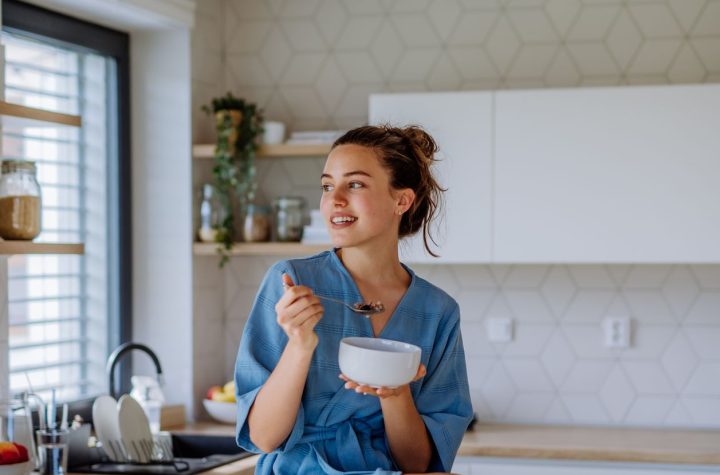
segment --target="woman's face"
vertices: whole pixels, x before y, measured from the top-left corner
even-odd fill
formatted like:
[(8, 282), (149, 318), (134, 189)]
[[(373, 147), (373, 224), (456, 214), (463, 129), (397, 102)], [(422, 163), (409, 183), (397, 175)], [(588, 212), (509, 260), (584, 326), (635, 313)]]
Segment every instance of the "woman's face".
[(400, 216), (397, 211), (405, 211), (410, 203), (406, 203), (409, 190), (401, 191), (392, 189), (390, 185), (390, 174), (381, 164), (375, 152), (367, 147), (351, 144), (336, 146), (328, 156), (321, 180), (322, 185), (321, 210), (329, 230), (332, 244), (337, 247), (349, 247), (372, 243), (393, 243), (397, 241)]

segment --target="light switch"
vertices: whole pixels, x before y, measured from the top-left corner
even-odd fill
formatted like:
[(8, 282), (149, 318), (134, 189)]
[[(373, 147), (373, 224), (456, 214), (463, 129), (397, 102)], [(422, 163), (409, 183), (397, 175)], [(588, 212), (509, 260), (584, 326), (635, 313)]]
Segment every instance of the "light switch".
[(488, 318), (486, 321), (486, 329), (489, 342), (507, 342), (512, 341), (513, 335), (513, 321), (509, 318)]
[(631, 320), (626, 317), (608, 317), (604, 319), (603, 323), (605, 346), (615, 348), (626, 348), (630, 346), (631, 332)]

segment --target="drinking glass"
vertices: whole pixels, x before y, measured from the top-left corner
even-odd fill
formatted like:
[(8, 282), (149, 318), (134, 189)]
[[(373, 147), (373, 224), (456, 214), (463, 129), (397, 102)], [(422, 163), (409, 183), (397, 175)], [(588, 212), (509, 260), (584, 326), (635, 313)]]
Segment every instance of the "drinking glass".
[(67, 430), (48, 429), (48, 430), (37, 430), (39, 465), (38, 471), (42, 475), (64, 475), (67, 470), (68, 446), (68, 438), (69, 434)]

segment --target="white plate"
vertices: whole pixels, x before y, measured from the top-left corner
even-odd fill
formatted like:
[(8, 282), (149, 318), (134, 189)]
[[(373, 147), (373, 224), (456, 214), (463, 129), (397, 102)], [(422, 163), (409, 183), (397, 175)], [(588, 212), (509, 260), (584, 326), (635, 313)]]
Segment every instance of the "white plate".
[(97, 397), (93, 403), (92, 414), (94, 427), (96, 435), (102, 444), (104, 449), (111, 461), (124, 462), (126, 458), (122, 448), (121, 435), (118, 420), (117, 402), (113, 397), (106, 395)]
[(129, 459), (134, 462), (147, 463), (151, 461), (154, 448), (154, 443), (148, 420), (146, 415), (139, 403), (129, 395), (125, 394), (120, 399), (117, 405), (121, 438)]

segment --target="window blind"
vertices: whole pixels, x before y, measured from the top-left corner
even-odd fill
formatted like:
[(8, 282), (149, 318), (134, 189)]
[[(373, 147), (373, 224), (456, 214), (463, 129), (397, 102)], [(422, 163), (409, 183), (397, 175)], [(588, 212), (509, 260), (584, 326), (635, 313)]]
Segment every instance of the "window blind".
[(113, 60), (90, 52), (84, 53), (56, 43), (3, 32), (5, 51), (5, 99), (9, 102), (60, 112), (82, 115), (82, 129), (44, 124), (15, 123), (2, 126), (2, 158), (35, 161), (42, 194), (42, 231), (36, 242), (84, 242), (86, 255), (18, 255), (8, 259), (9, 341), (10, 388), (13, 393), (29, 389), (43, 396), (53, 387), (61, 400), (72, 400), (105, 392), (104, 368), (109, 339), (108, 272), (109, 248), (108, 225), (111, 203), (108, 195), (109, 137), (111, 98), (109, 92), (115, 66)]

